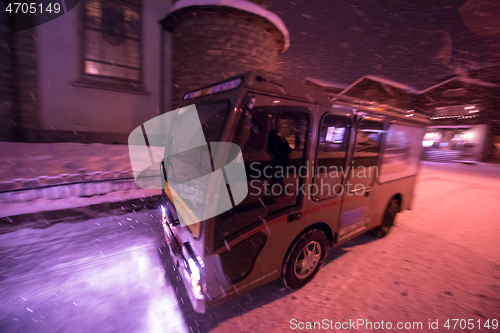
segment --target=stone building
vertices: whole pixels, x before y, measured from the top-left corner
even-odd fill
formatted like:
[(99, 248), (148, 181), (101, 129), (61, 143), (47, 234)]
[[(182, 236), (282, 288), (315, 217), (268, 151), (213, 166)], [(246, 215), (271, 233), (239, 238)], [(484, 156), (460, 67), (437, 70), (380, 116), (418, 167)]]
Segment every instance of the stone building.
[(165, 28), (172, 33), (172, 59), (173, 95), (174, 107), (186, 91), (195, 87), (203, 86), (252, 69), (259, 69), (274, 72), (276, 68), (277, 58), (280, 53), (285, 52), (289, 44), (288, 31), (282, 21), (278, 16), (263, 7), (269, 7), (269, 2), (255, 1), (257, 3), (243, 1), (207, 0), (180, 0), (173, 5), (162, 23)]
[(126, 143), (128, 135), (133, 129), (148, 120), (175, 107), (181, 95), (187, 91), (254, 68), (275, 71), (277, 56), (289, 46), (288, 31), (279, 17), (268, 10), (270, 1), (263, 0), (252, 2), (241, 0), (181, 0), (173, 3), (163, 0), (81, 0), (77, 5), (54, 20), (20, 32), (13, 33), (2, 2), (0, 17), (0, 58), (1, 62), (0, 91), (2, 98), (0, 109), (0, 140), (42, 142), (72, 141), (77, 142)]
[[(169, 86), (160, 87), (160, 43), (161, 29), (158, 22), (169, 9), (168, 2), (156, 0), (108, 0), (81, 0), (75, 7), (56, 19), (20, 32), (4, 31), (8, 38), (2, 44), (2, 53), (8, 52), (7, 57), (14, 65), (10, 74), (2, 70), (2, 80), (5, 74), (14, 78), (10, 87), (14, 102), (2, 109), (2, 118), (15, 125), (7, 130), (1, 139), (6, 140), (13, 139), (36, 142), (70, 141), (83, 142), (125, 143), (128, 133), (135, 127), (158, 114), (160, 96), (167, 96)], [(2, 29), (6, 28), (6, 17), (2, 16)], [(166, 55), (164, 61), (168, 61), (168, 54)]]

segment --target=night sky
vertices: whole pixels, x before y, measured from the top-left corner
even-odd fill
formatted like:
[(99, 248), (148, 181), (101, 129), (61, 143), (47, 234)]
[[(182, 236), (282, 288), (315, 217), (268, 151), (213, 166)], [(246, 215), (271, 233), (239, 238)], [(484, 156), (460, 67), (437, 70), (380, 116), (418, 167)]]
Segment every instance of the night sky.
[(278, 1), (274, 0), (270, 10), (281, 16), (290, 31), (291, 48), (279, 58), (279, 73), (301, 80), (307, 77), (311, 77), (348, 84), (365, 75), (375, 75), (398, 81), (420, 89), (426, 88), (438, 82), (444, 77), (464, 68), (500, 60), (500, 34), (486, 36), (477, 34), (470, 29), (460, 14), (459, 9), (466, 1), (462, 0), (320, 0), (310, 1), (304, 0)]

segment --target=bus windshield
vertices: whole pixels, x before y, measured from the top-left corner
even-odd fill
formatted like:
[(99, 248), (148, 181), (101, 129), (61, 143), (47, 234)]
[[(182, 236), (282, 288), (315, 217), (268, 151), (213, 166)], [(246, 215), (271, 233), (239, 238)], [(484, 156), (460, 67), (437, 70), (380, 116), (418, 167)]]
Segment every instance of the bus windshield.
[[(208, 154), (208, 143), (220, 139), (229, 112), (230, 100), (220, 100), (212, 102), (188, 105), (158, 116), (137, 127), (129, 136), (129, 153), (133, 172), (136, 183), (140, 188), (155, 189), (169, 189), (170, 185), (166, 186), (164, 175), (168, 176), (166, 180), (178, 184), (182, 183), (183, 178), (194, 179), (198, 176), (212, 172), (210, 158)], [(196, 203), (196, 198), (192, 197), (190, 193), (184, 193), (186, 197), (181, 194), (182, 199)], [(160, 169), (160, 163), (164, 159), (165, 174)], [(176, 189), (182, 192), (183, 186), (177, 186)], [(189, 186), (189, 190), (193, 190), (193, 186)]]
[[(167, 180), (171, 191), (175, 189), (177, 198), (181, 197), (184, 201), (175, 203), (177, 209), (181, 209), (185, 206), (185, 212), (194, 214), (193, 218), (199, 220), (202, 215), (204, 200), (204, 184), (198, 180), (202, 177), (211, 174), (213, 171), (208, 143), (215, 142), (220, 139), (229, 110), (229, 102), (225, 100), (203, 104), (196, 104), (196, 108), (201, 125), (201, 128), (206, 144), (201, 145), (193, 148), (180, 151), (172, 156), (171, 148), (168, 144), (165, 148), (165, 165)], [(196, 239), (200, 236), (201, 226), (199, 222), (185, 224)], [(194, 133), (187, 133), (188, 136)]]

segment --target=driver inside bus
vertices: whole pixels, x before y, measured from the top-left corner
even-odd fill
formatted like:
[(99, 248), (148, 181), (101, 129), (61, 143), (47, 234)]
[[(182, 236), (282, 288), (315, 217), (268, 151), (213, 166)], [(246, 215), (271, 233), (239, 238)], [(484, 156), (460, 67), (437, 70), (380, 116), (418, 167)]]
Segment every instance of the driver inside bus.
[(286, 169), (288, 163), (288, 159), (291, 148), (287, 140), (276, 131), (277, 122), (276, 118), (272, 118), (272, 129), (269, 135), (267, 144), (269, 153), (273, 156), (273, 165), (274, 163), (273, 171), (272, 182), (271, 180), (270, 188), (277, 183), (281, 186), (283, 185), (283, 180), (284, 176), (278, 178), (277, 175), (285, 175)]

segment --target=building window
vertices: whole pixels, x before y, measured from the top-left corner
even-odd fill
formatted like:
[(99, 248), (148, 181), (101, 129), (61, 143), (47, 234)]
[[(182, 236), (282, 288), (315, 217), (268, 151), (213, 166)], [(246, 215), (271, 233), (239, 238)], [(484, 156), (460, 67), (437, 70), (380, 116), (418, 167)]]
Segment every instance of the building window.
[(126, 85), (137, 88), (142, 88), (141, 21), (141, 0), (84, 0), (84, 36), (83, 69), (84, 77), (96, 82)]

